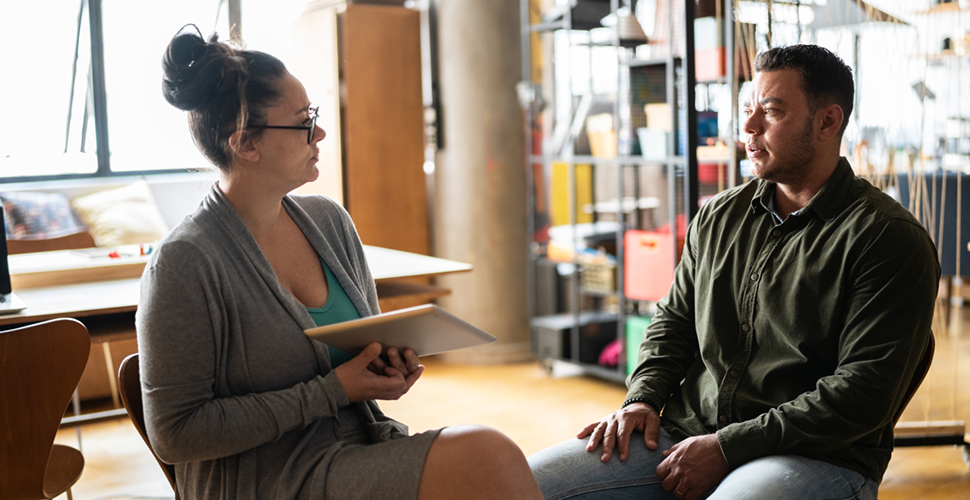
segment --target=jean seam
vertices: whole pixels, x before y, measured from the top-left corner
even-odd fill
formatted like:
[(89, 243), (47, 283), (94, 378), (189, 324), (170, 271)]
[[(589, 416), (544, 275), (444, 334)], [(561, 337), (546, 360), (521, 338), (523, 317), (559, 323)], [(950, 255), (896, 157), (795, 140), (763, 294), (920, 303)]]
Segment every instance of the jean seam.
[(590, 493), (598, 491), (638, 486), (657, 484), (662, 482), (658, 479), (650, 479), (639, 478), (632, 479), (604, 482), (583, 486), (560, 492), (554, 496), (546, 500), (563, 500), (578, 495)]
[[(840, 479), (843, 484), (843, 486), (852, 491), (851, 496), (840, 499), (841, 500), (859, 500), (869, 483), (869, 479), (853, 471), (846, 470), (840, 475)], [(860, 486), (855, 486), (854, 482), (848, 477), (846, 477), (846, 472), (859, 475), (862, 480)]]

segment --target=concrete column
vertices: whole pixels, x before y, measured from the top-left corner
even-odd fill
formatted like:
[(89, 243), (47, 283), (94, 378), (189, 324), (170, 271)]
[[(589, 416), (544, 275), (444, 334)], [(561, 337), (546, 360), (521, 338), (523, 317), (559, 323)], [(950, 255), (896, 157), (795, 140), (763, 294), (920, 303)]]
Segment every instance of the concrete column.
[(436, 156), (434, 226), (436, 256), (472, 263), (473, 272), (440, 277), (438, 283), (453, 290), (453, 295), (440, 300), (441, 306), (498, 338), (498, 342), (477, 348), (458, 351), (444, 355), (446, 361), (482, 364), (508, 363), (531, 359), (526, 290), (526, 196), (523, 146), (523, 121), (514, 86), (521, 80), (519, 0), (437, 0), (440, 80), (444, 148)]

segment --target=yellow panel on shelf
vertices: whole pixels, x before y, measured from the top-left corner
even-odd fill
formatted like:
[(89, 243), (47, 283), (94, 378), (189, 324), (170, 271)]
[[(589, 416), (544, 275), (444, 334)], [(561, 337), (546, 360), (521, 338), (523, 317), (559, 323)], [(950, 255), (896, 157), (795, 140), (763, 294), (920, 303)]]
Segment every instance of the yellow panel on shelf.
[[(551, 222), (553, 226), (569, 224), (569, 189), (568, 164), (563, 162), (553, 162), (552, 167), (552, 189)], [(592, 214), (585, 211), (584, 207), (591, 206), (593, 201), (592, 188), (592, 166), (588, 164), (575, 164), (576, 200), (577, 205), (576, 214), (576, 223), (588, 223), (593, 221)]]

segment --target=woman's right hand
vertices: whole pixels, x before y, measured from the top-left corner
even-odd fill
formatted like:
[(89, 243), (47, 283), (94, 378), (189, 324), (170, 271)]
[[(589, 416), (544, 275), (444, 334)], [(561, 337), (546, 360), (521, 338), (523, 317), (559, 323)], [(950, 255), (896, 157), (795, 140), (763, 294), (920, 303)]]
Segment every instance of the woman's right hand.
[(350, 402), (359, 402), (369, 400), (396, 400), (405, 394), (420, 376), (424, 369), (424, 365), (419, 365), (405, 377), (403, 373), (392, 366), (388, 366), (385, 370), (385, 375), (376, 374), (368, 367), (382, 355), (382, 345), (376, 342), (367, 346), (360, 354), (336, 368), (335, 373), (342, 384)]

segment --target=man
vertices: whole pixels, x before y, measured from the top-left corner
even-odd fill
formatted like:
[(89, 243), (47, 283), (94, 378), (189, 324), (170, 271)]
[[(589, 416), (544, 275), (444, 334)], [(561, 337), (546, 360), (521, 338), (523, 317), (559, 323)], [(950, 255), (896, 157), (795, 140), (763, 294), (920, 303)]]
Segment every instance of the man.
[(689, 228), (685, 249), (669, 294), (663, 299), (641, 345), (638, 365), (628, 380), (629, 393), (620, 410), (581, 430), (577, 437), (529, 458), (545, 498), (610, 498), (763, 499), (874, 498), (891, 456), (893, 418), (928, 340), (940, 273), (935, 250), (924, 228), (897, 202), (855, 175), (839, 150), (854, 98), (851, 70), (836, 56), (820, 46), (800, 45), (773, 49), (758, 55), (752, 96), (744, 106), (747, 151), (756, 180), (720, 194), (705, 205)]

